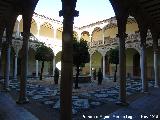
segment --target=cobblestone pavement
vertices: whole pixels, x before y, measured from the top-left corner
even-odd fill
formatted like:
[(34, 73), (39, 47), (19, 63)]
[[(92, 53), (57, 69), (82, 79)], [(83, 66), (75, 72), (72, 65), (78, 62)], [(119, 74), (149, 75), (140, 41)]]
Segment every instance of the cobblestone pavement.
[[(108, 84), (109, 82), (104, 83), (104, 85), (100, 86), (98, 86), (96, 82), (91, 82), (93, 83), (81, 84), (80, 85), (81, 89), (75, 90), (73, 88), (73, 94), (72, 98), (73, 106), (72, 112), (73, 110), (73, 114), (77, 114), (80, 110), (87, 110), (91, 108), (95, 108), (96, 107), (107, 103), (108, 101), (113, 102), (114, 102), (118, 100), (119, 90), (119, 86), (117, 83), (113, 85), (108, 85), (108, 87), (105, 87), (105, 84)], [(36, 84), (38, 82), (32, 82), (30, 79), (27, 84), (27, 96), (34, 101), (38, 102), (44, 105), (57, 110), (58, 111), (59, 111), (60, 105), (60, 99), (59, 94), (60, 96), (59, 86), (52, 85)], [(141, 87), (142, 85), (140, 80), (128, 80), (127, 83), (127, 95), (131, 95), (135, 93), (139, 93), (141, 91)], [(19, 90), (19, 82), (16, 80), (11, 80), (10, 84), (10, 88), (18, 92)], [(154, 81), (150, 81), (149, 84), (150, 87), (153, 87), (154, 83)]]

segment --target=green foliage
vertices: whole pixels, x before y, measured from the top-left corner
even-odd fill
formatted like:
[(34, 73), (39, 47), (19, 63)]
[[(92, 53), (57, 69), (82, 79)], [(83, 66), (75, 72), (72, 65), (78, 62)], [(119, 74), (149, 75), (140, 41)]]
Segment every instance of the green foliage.
[(82, 39), (81, 38), (80, 42), (77, 41), (75, 37), (74, 36), (73, 43), (73, 62), (74, 66), (79, 66), (84, 67), (84, 64), (89, 62), (90, 60), (90, 54), (89, 56), (87, 41), (86, 41)]
[(119, 64), (119, 52), (118, 48), (114, 48), (116, 49), (111, 49), (109, 52), (109, 62), (112, 64)]
[(45, 44), (40, 42), (41, 43), (37, 44), (36, 48), (35, 59), (41, 61), (52, 61), (54, 56), (54, 54), (51, 48), (46, 46)]

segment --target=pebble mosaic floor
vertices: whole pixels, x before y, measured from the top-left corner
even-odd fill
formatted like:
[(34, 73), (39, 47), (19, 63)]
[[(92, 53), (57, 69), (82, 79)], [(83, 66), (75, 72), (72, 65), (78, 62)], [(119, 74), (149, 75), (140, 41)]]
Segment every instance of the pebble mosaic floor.
[[(75, 114), (79, 111), (81, 110), (85, 110), (96, 107), (97, 106), (103, 105), (103, 104), (108, 102), (109, 101), (114, 102), (118, 100), (119, 90), (119, 86), (115, 86), (117, 87), (112, 87), (104, 89), (94, 91), (86, 93), (81, 93), (77, 95), (72, 96), (72, 100), (73, 106), (72, 110), (73, 114)], [(46, 87), (39, 85), (32, 84), (28, 82), (27, 85), (27, 96), (31, 99), (47, 106), (54, 109), (59, 110), (60, 106), (60, 96), (59, 98), (60, 93), (59, 89), (57, 87), (53, 88)], [(127, 83), (127, 95), (129, 95), (140, 92), (142, 84), (140, 80), (129, 80)], [(15, 80), (11, 80), (10, 84), (10, 88), (17, 91), (18, 93), (19, 89), (19, 82), (18, 82)], [(149, 81), (149, 87), (153, 87), (154, 85), (154, 81)]]

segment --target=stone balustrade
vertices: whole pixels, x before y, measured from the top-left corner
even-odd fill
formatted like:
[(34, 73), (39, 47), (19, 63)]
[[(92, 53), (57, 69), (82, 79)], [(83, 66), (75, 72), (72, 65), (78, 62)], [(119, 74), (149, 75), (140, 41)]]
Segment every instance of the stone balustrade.
[[(117, 37), (113, 38), (107, 37), (107, 39), (106, 37), (104, 42), (103, 44), (103, 40), (94, 41), (90, 42), (88, 42), (88, 44), (90, 48), (102, 46), (103, 46), (118, 45), (119, 43), (118, 39), (119, 40)], [(125, 42), (126, 44), (129, 43), (140, 42), (140, 34), (138, 33), (134, 33), (136, 34), (129, 34)], [(146, 39), (148, 40), (146, 42), (148, 46), (151, 46), (153, 42), (151, 33), (149, 32), (148, 31), (147, 37)]]

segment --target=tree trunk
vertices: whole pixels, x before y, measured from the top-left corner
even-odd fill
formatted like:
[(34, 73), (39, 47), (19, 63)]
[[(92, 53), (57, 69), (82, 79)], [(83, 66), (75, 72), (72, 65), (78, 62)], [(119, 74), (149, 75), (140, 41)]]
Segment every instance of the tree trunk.
[(116, 67), (114, 75), (114, 82), (116, 82), (116, 77), (117, 69), (117, 65), (116, 63)]
[(79, 77), (78, 79), (79, 75), (79, 65), (77, 65), (76, 68), (77, 73), (76, 74), (75, 85), (75, 89), (76, 89), (80, 88), (78, 87)]
[(42, 61), (42, 64), (40, 76), (40, 80), (42, 80), (42, 76), (44, 67), (44, 61)]

